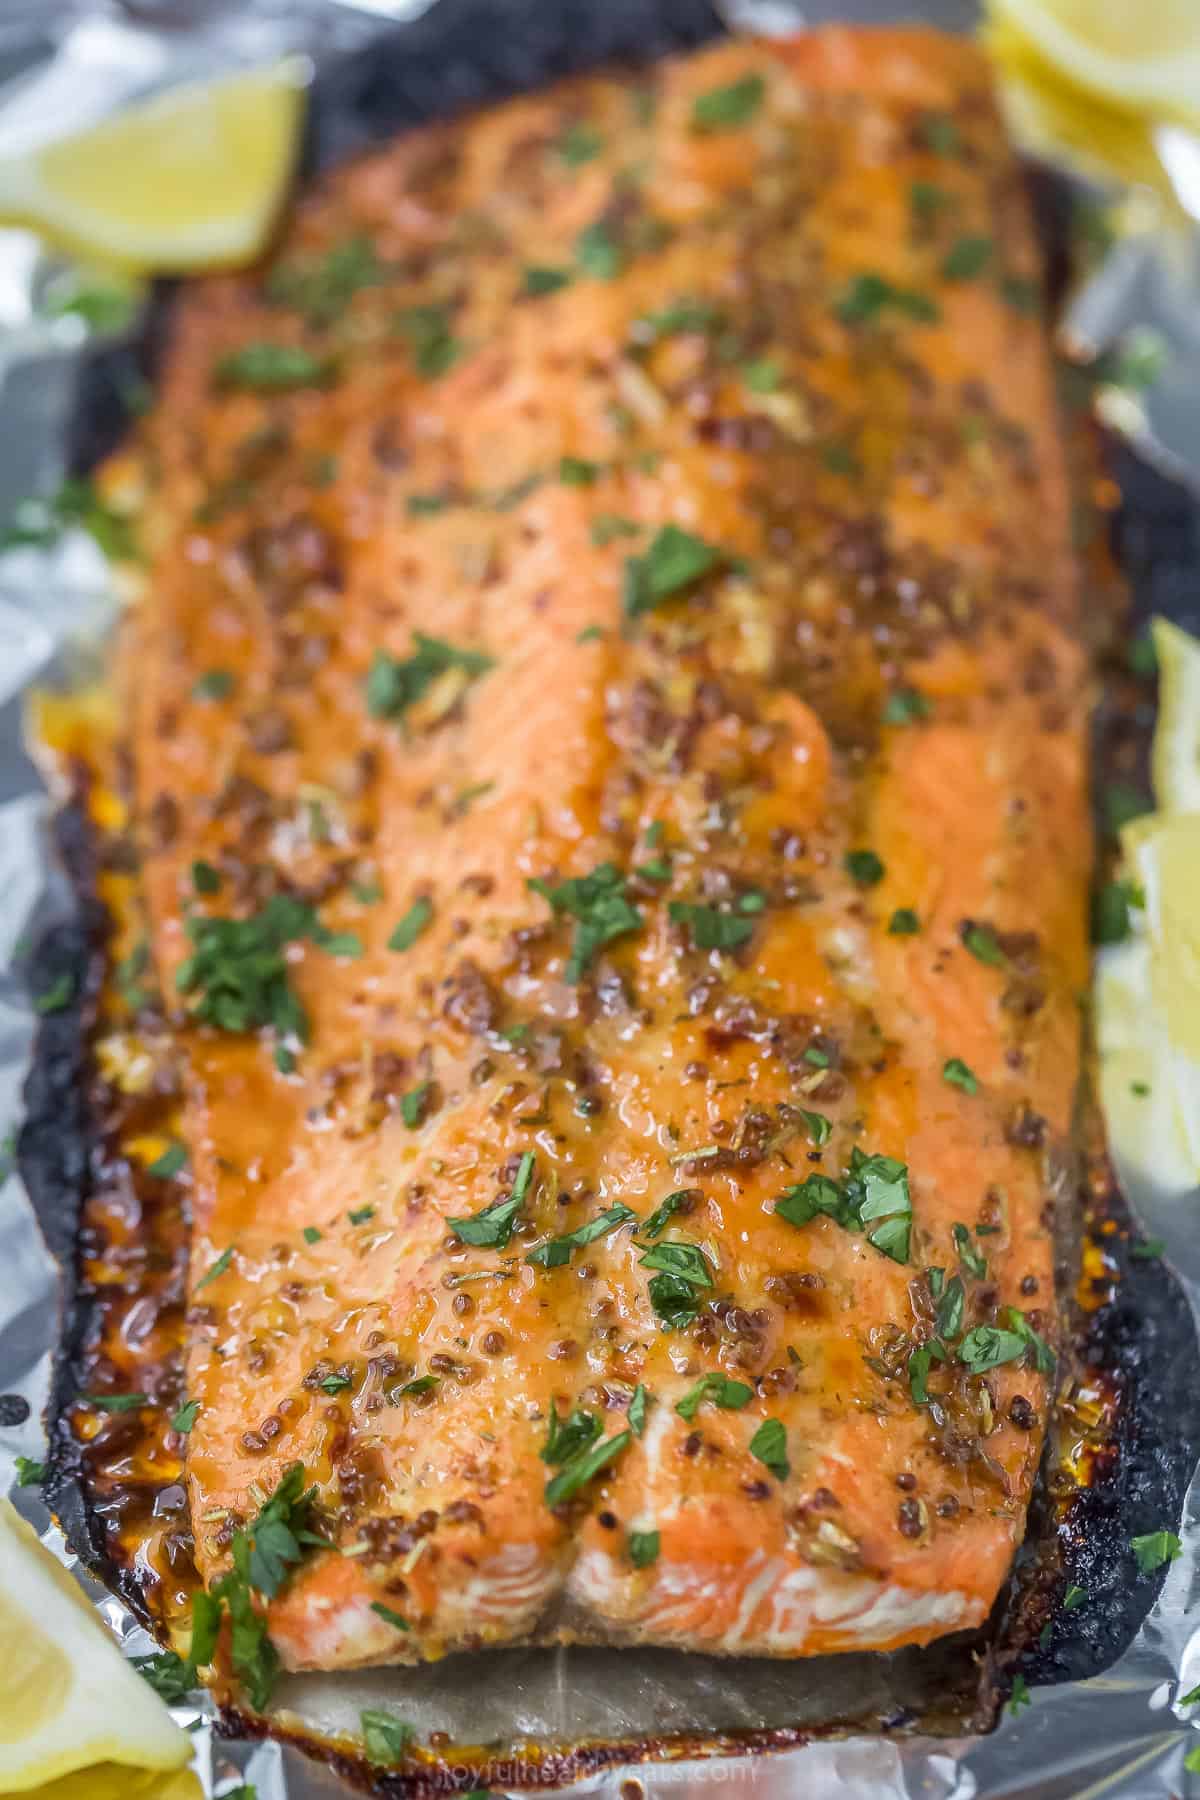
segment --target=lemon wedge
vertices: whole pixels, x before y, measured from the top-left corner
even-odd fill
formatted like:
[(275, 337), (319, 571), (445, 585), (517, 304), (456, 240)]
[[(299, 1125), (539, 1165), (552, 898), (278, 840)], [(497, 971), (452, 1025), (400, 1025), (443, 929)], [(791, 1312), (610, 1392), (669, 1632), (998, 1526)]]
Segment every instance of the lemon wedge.
[(1169, 813), (1200, 813), (1200, 642), (1164, 618), (1156, 618), (1152, 625), (1153, 641), (1160, 675), (1158, 717), (1153, 745), (1152, 774), (1158, 807)]
[[(0, 1500), (0, 1771), (0, 1794), (26, 1794), (85, 1769), (91, 1782), (97, 1764), (123, 1764), (127, 1793), (137, 1792), (128, 1768), (167, 1774), (185, 1769), (193, 1751), (188, 1735), (173, 1723), (165, 1706), (129, 1664), (68, 1573), (53, 1558), (8, 1501)], [(91, 1797), (94, 1786), (79, 1788)]]
[(1200, 121), (1200, 9), (1194, 0), (1048, 0), (989, 0), (989, 17), (1070, 84), (1137, 114), (1150, 113), (1186, 123)]
[(176, 272), (248, 262), (265, 246), (288, 184), (299, 138), (306, 64), (293, 58), (271, 68), (172, 89), (74, 136), (58, 139), (0, 165), (0, 221), (30, 226), (71, 252), (129, 272)]

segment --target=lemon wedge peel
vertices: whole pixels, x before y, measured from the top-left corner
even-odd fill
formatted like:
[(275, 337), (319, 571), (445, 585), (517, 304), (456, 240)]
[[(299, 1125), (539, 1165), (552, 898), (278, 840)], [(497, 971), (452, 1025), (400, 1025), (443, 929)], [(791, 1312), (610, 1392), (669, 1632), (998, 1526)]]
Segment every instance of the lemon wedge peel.
[(0, 1690), (0, 1794), (26, 1794), (77, 1771), (105, 1763), (167, 1773), (185, 1768), (192, 1755), (192, 1740), (172, 1720), (165, 1706), (127, 1661), (80, 1589), (7, 1500), (0, 1499), (0, 1665), (5, 1671)]
[(1183, 1194), (1200, 1184), (1200, 910), (1195, 897), (1200, 893), (1200, 641), (1162, 617), (1150, 625), (1159, 668), (1159, 707), (1150, 760), (1157, 811), (1133, 820), (1120, 833), (1124, 870), (1140, 892), (1129, 939), (1097, 957), (1095, 1008), (1102, 1102), (1116, 1160), (1164, 1193)]
[(1193, 0), (1145, 0), (1133, 7), (1125, 0), (989, 0), (989, 19), (994, 27), (1007, 28), (1009, 43), (1022, 42), (1063, 81), (1129, 112), (1171, 119), (1186, 124), (1200, 124), (1200, 11)]
[(299, 142), (309, 65), (303, 58), (290, 58), (271, 67), (240, 72), (215, 81), (182, 85), (128, 108), (84, 132), (53, 141), (0, 165), (0, 223), (30, 226), (72, 254), (127, 274), (172, 273), (245, 264), (267, 244), (287, 190)]

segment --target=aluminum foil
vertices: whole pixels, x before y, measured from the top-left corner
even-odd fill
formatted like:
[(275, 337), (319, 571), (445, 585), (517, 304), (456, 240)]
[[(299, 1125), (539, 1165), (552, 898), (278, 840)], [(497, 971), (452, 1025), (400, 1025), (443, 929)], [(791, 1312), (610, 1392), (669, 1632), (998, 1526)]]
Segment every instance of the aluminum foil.
[[(1184, 1547), (1142, 1629), (1116, 1664), (1094, 1679), (1034, 1690), (1031, 1704), (984, 1741), (847, 1739), (765, 1757), (639, 1765), (636, 1772), (652, 1800), (667, 1789), (721, 1790), (775, 1800), (794, 1795), (870, 1800), (1058, 1800), (1085, 1794), (1144, 1800), (1187, 1792), (1186, 1753), (1200, 1742), (1178, 1697), (1200, 1682), (1200, 1479), (1196, 1476), (1177, 1525)], [(297, 50), (315, 59), (364, 43), (382, 23), (423, 11), (422, 0), (151, 0), (123, 9), (114, 1), (0, 0), (0, 156), (54, 134), (66, 114), (76, 126), (157, 87)], [(73, 531), (51, 550), (19, 549), (0, 557), (0, 1135), (16, 1127), (34, 1023), (18, 967), (28, 938), (67, 904), (48, 855), (47, 821), (53, 804), (23, 746), (21, 703), (31, 682), (74, 678), (94, 654), (117, 603), (105, 562), (90, 539)], [(1138, 225), (1101, 264), (1070, 307), (1065, 330), (1074, 344), (1095, 352), (1118, 343), (1133, 328), (1153, 328), (1166, 343), (1165, 373), (1116, 418), (1151, 456), (1200, 489), (1200, 231), (1163, 233), (1160, 209), (1142, 195)], [(0, 380), (5, 431), (0, 454), (0, 521), (26, 494), (52, 491), (61, 477), (75, 378), (89, 328), (45, 305), (57, 273), (28, 234), (0, 231)], [(57, 1274), (6, 1150), (0, 1163), (0, 1395), (18, 1397), (0, 1405), (0, 1483), (62, 1563), (76, 1565), (34, 1490), (15, 1487), (16, 1457), (38, 1459), (57, 1318)], [(577, 1653), (559, 1653), (560, 1683), (546, 1679), (546, 1653), (533, 1680), (520, 1652), (493, 1658), (486, 1692), (473, 1688), (469, 1705), (487, 1712), (500, 1732), (553, 1740), (578, 1713), (575, 1687), (591, 1679), (612, 1733), (619, 1732), (623, 1706), (643, 1720), (656, 1702), (666, 1728), (739, 1723), (735, 1682), (709, 1692), (705, 1720), (675, 1718), (679, 1695), (667, 1679), (655, 1694), (653, 1662), (639, 1658), (634, 1688), (621, 1689), (631, 1660), (600, 1651), (588, 1677)], [(194, 1767), (207, 1796), (251, 1780), (260, 1800), (316, 1800), (346, 1792), (333, 1774), (288, 1748), (220, 1741), (200, 1713)], [(1132, 1197), (1150, 1231), (1163, 1240), (1200, 1317), (1200, 1254), (1191, 1224), (1194, 1199), (1142, 1193), (1125, 1170)], [(899, 16), (887, 0), (829, 0), (800, 11), (787, 0), (730, 0), (730, 22), (770, 31), (834, 17), (873, 22)], [(1174, 129), (1160, 147), (1182, 213), (1200, 221), (1200, 145)], [(122, 1606), (75, 1568), (98, 1610), (133, 1655), (152, 1646)], [(951, 30), (970, 27), (972, 0), (928, 0), (899, 10)], [(346, 1696), (331, 1684), (312, 1691), (306, 1706), (332, 1724), (345, 1714)], [(777, 1709), (792, 1684), (797, 1724), (804, 1714), (804, 1668), (775, 1671)], [(577, 1784), (576, 1795), (617, 1796), (625, 1772), (613, 1768)], [(419, 1677), (407, 1676), (410, 1717), (427, 1728), (446, 1721), (422, 1714)], [(177, 1707), (180, 1723), (197, 1727), (197, 1713)], [(492, 1772), (493, 1789), (506, 1786), (503, 1767)]]

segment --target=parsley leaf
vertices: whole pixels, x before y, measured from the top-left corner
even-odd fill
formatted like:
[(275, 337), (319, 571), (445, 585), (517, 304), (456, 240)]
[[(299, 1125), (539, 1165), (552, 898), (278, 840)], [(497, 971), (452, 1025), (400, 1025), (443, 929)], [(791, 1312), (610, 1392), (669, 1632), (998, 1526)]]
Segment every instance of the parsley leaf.
[(905, 936), (918, 934), (920, 928), (918, 914), (911, 908), (898, 908), (892, 914), (887, 927), (889, 935)]
[(195, 1666), (171, 1650), (133, 1658), (131, 1664), (166, 1705), (183, 1704), (198, 1685)]
[(628, 621), (654, 610), (715, 569), (723, 560), (722, 553), (714, 546), (673, 524), (659, 528), (644, 555), (626, 558), (622, 609)]
[(545, 1488), (545, 1502), (552, 1507), (572, 1497), (621, 1455), (632, 1440), (632, 1433), (627, 1429), (610, 1438), (582, 1450), (565, 1462), (559, 1473), (548, 1481)]
[(527, 886), (546, 899), (556, 914), (567, 913), (577, 920), (570, 954), (564, 973), (569, 982), (578, 982), (597, 952), (607, 944), (643, 926), (642, 913), (626, 896), (626, 879), (613, 863), (599, 864), (588, 876), (566, 880), (556, 885), (539, 879), (528, 880)]
[(368, 1761), (381, 1766), (391, 1765), (401, 1760), (406, 1754), (415, 1736), (414, 1728), (409, 1724), (380, 1709), (363, 1709), (360, 1714), (365, 1753)]
[(418, 632), (413, 635), (414, 650), (407, 658), (397, 658), (377, 649), (366, 680), (367, 708), (373, 717), (401, 721), (407, 711), (424, 696), (437, 678), (452, 669), (462, 670), (472, 682), (495, 667), (495, 659), (481, 651), (459, 649), (444, 641)]
[(188, 1154), (186, 1149), (181, 1143), (173, 1143), (147, 1166), (147, 1173), (158, 1178), (168, 1179), (174, 1177), (188, 1166)]
[(595, 515), (591, 521), (589, 529), (592, 543), (599, 548), (604, 548), (610, 543), (622, 537), (636, 536), (639, 528), (635, 522), (619, 515), (608, 513), (600, 513)]
[(692, 129), (701, 134), (737, 128), (749, 122), (759, 110), (765, 95), (765, 82), (761, 74), (751, 73), (733, 82), (697, 96), (693, 104), (691, 118)]
[(557, 146), (558, 154), (569, 167), (581, 166), (594, 159), (601, 153), (604, 143), (602, 136), (596, 129), (585, 122), (580, 121), (571, 125), (558, 142)]
[(135, 1410), (150, 1404), (149, 1396), (143, 1393), (101, 1395), (88, 1394), (81, 1396), (83, 1402), (101, 1411), (117, 1414)]
[(928, 699), (919, 691), (911, 689), (900, 689), (889, 695), (882, 713), (883, 723), (891, 725), (906, 725), (928, 717), (931, 709)]
[(994, 928), (988, 924), (978, 924), (966, 919), (960, 927), (961, 941), (970, 954), (980, 961), (991, 966), (1004, 966), (1007, 960)]
[(961, 281), (974, 279), (982, 273), (993, 255), (994, 245), (991, 238), (984, 236), (964, 236), (957, 239), (947, 252), (942, 261), (940, 271), (943, 278), (948, 281)]
[(1018, 1673), (1014, 1678), (1008, 1706), (1008, 1710), (1014, 1717), (1018, 1715), (1021, 1709), (1030, 1705), (1032, 1697), (1025, 1678)]
[(227, 1271), (231, 1264), (234, 1252), (231, 1245), (218, 1256), (216, 1260), (196, 1284), (194, 1292), (198, 1293), (212, 1282), (216, 1280)]
[(955, 157), (960, 154), (962, 147), (961, 137), (955, 120), (949, 114), (929, 112), (922, 115), (917, 128), (917, 139), (922, 146), (938, 156)]
[(235, 679), (231, 672), (217, 667), (203, 673), (195, 682), (192, 691), (194, 698), (215, 701), (224, 700), (232, 694), (235, 686)]
[(307, 937), (319, 941), (322, 930), (311, 907), (289, 895), (275, 895), (259, 913), (247, 919), (189, 916), (185, 923), (194, 951), (178, 968), (175, 980), (181, 993), (200, 996), (192, 1006), (192, 1017), (230, 1033), (243, 1033), (260, 1026), (271, 1026), (280, 1037), (295, 1036), (302, 1044), (307, 1038), (309, 1021), (289, 981), (284, 949), (287, 944)]
[(684, 1328), (699, 1315), (699, 1291), (713, 1286), (712, 1274), (707, 1260), (699, 1246), (668, 1240), (649, 1249), (639, 1258), (641, 1265), (658, 1271), (649, 1282), (647, 1291), (652, 1307), (669, 1330)]
[(1016, 1332), (989, 1325), (979, 1325), (968, 1332), (958, 1347), (958, 1359), (975, 1375), (1015, 1360), (1024, 1353), (1027, 1346), (1025, 1338)]
[(785, 1480), (790, 1472), (785, 1428), (778, 1419), (768, 1418), (761, 1423), (750, 1442), (749, 1448), (752, 1455), (766, 1466), (777, 1479)]
[(741, 1410), (753, 1397), (753, 1388), (746, 1383), (732, 1379), (720, 1372), (705, 1374), (676, 1404), (675, 1411), (689, 1423), (694, 1419), (702, 1402), (707, 1399), (720, 1408), (726, 1410)]
[(387, 949), (399, 952), (405, 951), (413, 946), (432, 921), (433, 907), (429, 899), (420, 896), (410, 907), (387, 940)]
[(15, 1466), (17, 1477), (17, 1486), (22, 1487), (41, 1485), (46, 1481), (47, 1465), (41, 1462), (18, 1455), (15, 1459)]
[(1066, 1590), (1062, 1604), (1063, 1610), (1069, 1612), (1079, 1609), (1087, 1600), (1087, 1591), (1078, 1585), (1070, 1584)]
[(860, 886), (875, 886), (885, 877), (885, 867), (880, 858), (870, 849), (854, 849), (847, 852), (844, 857), (844, 865), (853, 880)]
[(594, 1219), (571, 1232), (548, 1240), (534, 1248), (525, 1257), (526, 1263), (551, 1268), (562, 1266), (569, 1262), (573, 1250), (587, 1245), (636, 1217), (632, 1210), (616, 1201)]
[(309, 325), (317, 329), (336, 323), (355, 294), (366, 287), (377, 284), (385, 273), (369, 237), (360, 233), (333, 248), (321, 259), (281, 264), (268, 273), (263, 289), (268, 300), (301, 313)]
[(1143, 897), (1138, 884), (1127, 880), (1106, 882), (1093, 896), (1092, 911), (1092, 942), (1100, 946), (1112, 945), (1125, 941), (1131, 932), (1131, 909), (1142, 904)]
[(605, 219), (601, 218), (594, 221), (581, 231), (575, 241), (575, 259), (578, 267), (583, 274), (599, 280), (611, 280), (620, 275), (625, 263), (625, 253)]
[(650, 1566), (659, 1558), (661, 1541), (660, 1532), (656, 1529), (645, 1531), (630, 1531), (627, 1538), (627, 1546), (630, 1559), (634, 1566), (640, 1569)]
[(433, 1088), (432, 1081), (425, 1081), (401, 1095), (400, 1110), (403, 1123), (409, 1129), (415, 1130), (423, 1123)]
[(977, 1279), (985, 1279), (987, 1274), (987, 1262), (974, 1247), (967, 1227), (961, 1223), (954, 1223), (952, 1234), (959, 1258), (963, 1266), (971, 1276)]
[(407, 340), (417, 373), (426, 379), (434, 379), (444, 374), (460, 359), (464, 345), (453, 335), (451, 313), (447, 307), (429, 304), (407, 308), (396, 314), (395, 328)]
[(473, 1215), (447, 1219), (447, 1226), (460, 1241), (478, 1247), (505, 1248), (510, 1240), (515, 1221), (528, 1192), (535, 1163), (534, 1152), (528, 1151), (523, 1154), (510, 1195)]
[(649, 1395), (644, 1385), (640, 1383), (636, 1386), (628, 1411), (628, 1418), (630, 1427), (636, 1436), (640, 1437), (644, 1432)]
[(669, 1193), (660, 1204), (645, 1221), (640, 1230), (640, 1234), (643, 1238), (652, 1239), (660, 1234), (673, 1214), (683, 1209), (691, 1195), (691, 1190), (684, 1189)]
[(408, 1621), (398, 1612), (380, 1602), (371, 1602), (371, 1610), (396, 1629), (407, 1632), (411, 1629)]
[(46, 1016), (63, 1010), (70, 1004), (76, 993), (76, 985), (74, 975), (69, 971), (64, 971), (53, 980), (50, 985), (33, 996), (33, 1005), (39, 1015)]
[(850, 326), (876, 322), (890, 310), (916, 322), (927, 323), (936, 321), (941, 315), (936, 303), (923, 294), (896, 286), (876, 272), (863, 272), (851, 279), (835, 306), (835, 314), (842, 323)]
[(299, 346), (267, 342), (250, 343), (220, 358), (215, 366), (214, 374), (217, 385), (229, 389), (243, 389), (264, 392), (284, 392), (306, 387), (325, 385), (332, 377), (335, 368), (331, 357), (317, 355)]
[[(753, 935), (754, 920), (704, 904), (673, 901), (667, 906), (671, 920), (688, 928), (694, 949), (731, 951), (745, 942)], [(741, 904), (746, 911), (756, 911), (761, 909), (743, 906), (747, 896), (743, 896)]]
[(1153, 1532), (1131, 1538), (1130, 1545), (1136, 1557), (1140, 1574), (1149, 1574), (1174, 1560), (1181, 1554), (1182, 1546), (1180, 1539), (1174, 1532), (1164, 1529), (1160, 1529)]
[(541, 1460), (555, 1466), (565, 1463), (590, 1446), (601, 1434), (602, 1427), (598, 1416), (578, 1408), (561, 1420), (553, 1403), (548, 1423), (547, 1438), (539, 1453)]
[(191, 1431), (200, 1410), (200, 1401), (192, 1400), (184, 1403), (171, 1418), (169, 1422), (171, 1430), (185, 1435)]
[(578, 486), (588, 486), (594, 483), (601, 471), (601, 466), (595, 462), (572, 456), (562, 456), (559, 463), (559, 478), (565, 485)]
[(943, 1077), (947, 1083), (959, 1088), (969, 1096), (977, 1093), (979, 1084), (978, 1079), (969, 1067), (962, 1059), (955, 1057), (945, 1061), (943, 1065)]
[(570, 284), (572, 277), (568, 270), (546, 266), (530, 266), (525, 268), (523, 276), (523, 287), (526, 294), (532, 297), (538, 297), (554, 293)]

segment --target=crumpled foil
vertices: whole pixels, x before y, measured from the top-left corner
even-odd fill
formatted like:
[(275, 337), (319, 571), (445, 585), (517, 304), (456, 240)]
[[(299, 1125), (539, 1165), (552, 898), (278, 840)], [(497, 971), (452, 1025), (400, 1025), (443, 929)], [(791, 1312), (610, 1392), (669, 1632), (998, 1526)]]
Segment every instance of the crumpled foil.
[[(90, 538), (72, 531), (51, 550), (19, 549), (0, 557), (0, 1135), (0, 1328), (0, 1395), (20, 1397), (0, 1410), (0, 1482), (55, 1555), (75, 1572), (130, 1655), (153, 1647), (123, 1606), (80, 1572), (34, 1490), (15, 1487), (16, 1456), (38, 1459), (57, 1320), (57, 1276), (10, 1158), (35, 1022), (18, 968), (28, 939), (69, 902), (49, 858), (48, 819), (53, 805), (22, 742), (23, 694), (31, 682), (75, 677), (93, 656), (117, 603), (104, 560)], [(653, 1800), (669, 1787), (761, 1797), (844, 1795), (847, 1800), (1052, 1800), (1088, 1795), (1147, 1800), (1186, 1793), (1185, 1755), (1200, 1742), (1178, 1697), (1200, 1682), (1200, 1479), (1194, 1477), (1178, 1527), (1184, 1548), (1136, 1639), (1114, 1665), (1094, 1679), (1033, 1690), (1032, 1704), (983, 1741), (850, 1739), (763, 1757), (639, 1765), (636, 1774)], [(386, 22), (417, 15), (429, 0), (141, 0), (125, 9), (114, 0), (0, 0), (0, 157), (56, 133), (67, 116), (75, 128), (154, 88), (295, 52), (319, 59), (361, 45)], [(1139, 223), (1100, 264), (1071, 304), (1063, 327), (1069, 343), (1092, 354), (1114, 346), (1133, 328), (1154, 328), (1166, 345), (1165, 373), (1114, 419), (1144, 453), (1200, 492), (1200, 141), (1169, 127), (1159, 148), (1181, 209), (1199, 228), (1167, 238), (1154, 207), (1143, 204)], [(41, 301), (55, 270), (26, 232), (0, 231), (0, 382), (5, 430), (0, 452), (0, 521), (25, 494), (52, 491), (60, 478), (77, 368), (89, 331), (78, 318), (49, 316)], [(333, 1773), (278, 1744), (231, 1744), (214, 1736), (206, 1716), (183, 1706), (174, 1716), (195, 1729), (195, 1769), (207, 1796), (251, 1780), (260, 1800), (318, 1800), (347, 1792)], [(799, 11), (789, 0), (726, 0), (731, 23), (769, 32), (834, 18), (878, 23), (901, 15), (959, 31), (974, 23), (973, 0), (933, 0), (896, 7), (887, 0), (822, 0)], [(1168, 1205), (1122, 1173), (1147, 1229), (1163, 1239), (1194, 1311), (1200, 1317), (1200, 1251), (1191, 1224), (1195, 1195)], [(518, 1657), (497, 1664), (488, 1703), (532, 1739), (556, 1736), (563, 1720), (528, 1708)], [(612, 1768), (578, 1783), (577, 1795), (617, 1796), (624, 1772)]]

